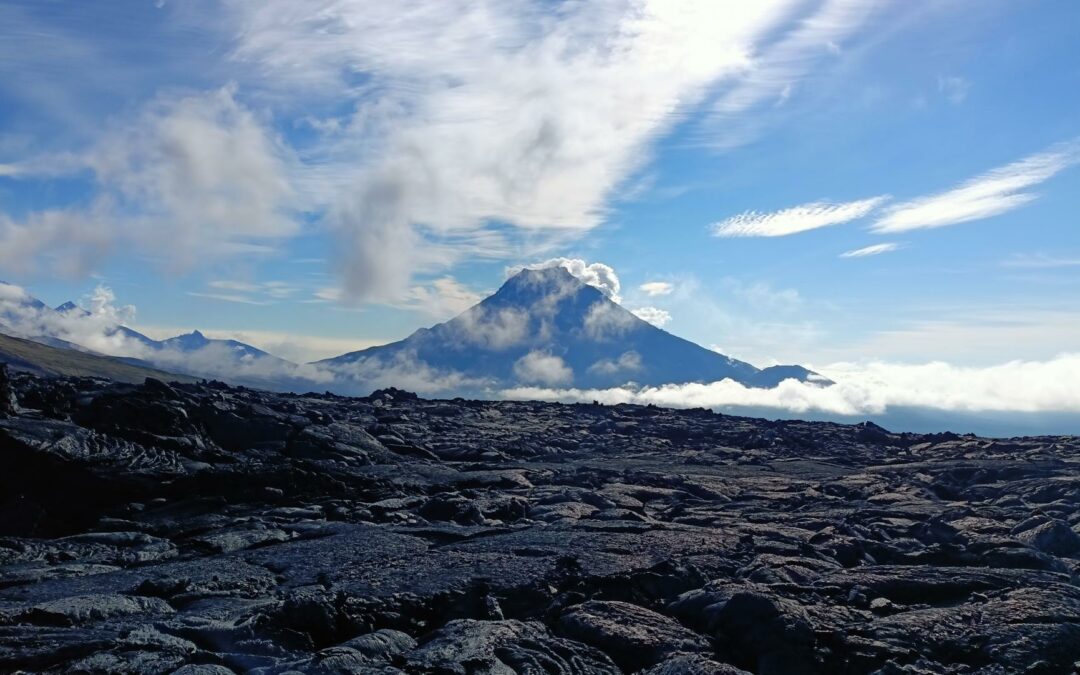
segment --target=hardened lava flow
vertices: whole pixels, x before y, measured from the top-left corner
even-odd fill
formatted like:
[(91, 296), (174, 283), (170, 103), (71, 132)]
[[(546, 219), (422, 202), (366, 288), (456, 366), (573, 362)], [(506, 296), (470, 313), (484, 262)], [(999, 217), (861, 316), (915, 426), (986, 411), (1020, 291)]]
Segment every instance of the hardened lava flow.
[(107, 673), (640, 673), (657, 674), (964, 673), (1071, 673), (1080, 657), (1080, 510), (1080, 437), (994, 439), (950, 434), (896, 434), (876, 426), (754, 419), (651, 407), (424, 399), (390, 388), (364, 398), (276, 394), (213, 383), (121, 385), (93, 379), (44, 379), (16, 373), (0, 381), (0, 671)]

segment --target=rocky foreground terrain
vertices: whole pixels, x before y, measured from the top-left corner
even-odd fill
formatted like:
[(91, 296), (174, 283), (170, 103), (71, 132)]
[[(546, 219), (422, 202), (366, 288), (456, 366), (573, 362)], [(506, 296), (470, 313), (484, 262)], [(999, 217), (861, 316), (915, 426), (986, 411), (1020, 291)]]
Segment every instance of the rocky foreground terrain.
[(693, 410), (519, 402), (429, 401), (392, 389), (361, 399), (271, 394), (213, 383), (122, 385), (94, 379), (45, 379), (0, 373), (0, 671), (114, 673), (624, 673), (673, 674), (928, 673), (1072, 673), (1080, 656), (1080, 475), (1080, 437), (1049, 437), (994, 440), (970, 436), (896, 434), (872, 425), (764, 421)]

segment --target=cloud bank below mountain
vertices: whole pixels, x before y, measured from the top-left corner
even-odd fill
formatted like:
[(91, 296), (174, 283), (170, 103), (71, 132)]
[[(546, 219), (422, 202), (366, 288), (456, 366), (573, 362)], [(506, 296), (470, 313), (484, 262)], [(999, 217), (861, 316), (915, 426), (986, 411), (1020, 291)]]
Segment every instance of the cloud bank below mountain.
[(773, 389), (750, 388), (730, 380), (706, 383), (600, 389), (521, 387), (503, 390), (500, 394), (508, 398), (580, 402), (652, 404), (669, 407), (701, 407), (717, 409), (768, 408), (799, 414), (820, 413), (844, 416), (881, 414), (898, 407), (922, 408), (953, 412), (979, 413), (1000, 412), (1049, 412), (1080, 413), (1080, 353), (1070, 353), (1045, 361), (1014, 361), (987, 367), (962, 367), (940, 362), (913, 365), (881, 362), (840, 363), (816, 369), (837, 383), (829, 388), (788, 379)]

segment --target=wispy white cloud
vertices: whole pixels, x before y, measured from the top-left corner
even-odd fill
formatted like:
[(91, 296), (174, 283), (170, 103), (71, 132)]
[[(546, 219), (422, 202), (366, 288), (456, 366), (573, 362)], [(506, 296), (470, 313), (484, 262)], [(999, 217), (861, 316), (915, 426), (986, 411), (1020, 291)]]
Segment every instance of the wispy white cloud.
[(964, 102), (971, 87), (971, 82), (963, 77), (955, 76), (938, 76), (938, 90), (948, 101), (954, 105), (958, 105)]
[(479, 293), (467, 287), (451, 276), (445, 276), (436, 279), (425, 285), (416, 285), (410, 289), (407, 301), (395, 305), (403, 308), (416, 310), (436, 319), (446, 319), (461, 313), (481, 301), (482, 297)]
[(1072, 257), (1051, 255), (1044, 253), (1036, 254), (1015, 254), (1001, 263), (1004, 267), (1043, 269), (1063, 268), (1080, 266), (1080, 255)]
[(567, 385), (573, 381), (573, 371), (561, 357), (544, 352), (532, 351), (514, 362), (513, 370), (515, 377), (523, 383), (537, 383), (550, 386)]
[(362, 356), (350, 362), (335, 365), (332, 371), (336, 378), (334, 385), (337, 391), (356, 394), (368, 393), (377, 388), (396, 387), (427, 395), (468, 390), (480, 390), (491, 386), (491, 382), (478, 378), (471, 378), (460, 372), (436, 368), (422, 360), (414, 352), (402, 351), (390, 357)]
[(643, 320), (658, 327), (663, 328), (672, 318), (670, 312), (656, 307), (648, 306), (630, 310), (634, 315)]
[(609, 376), (621, 374), (624, 375), (631, 375), (641, 370), (643, 366), (641, 355), (635, 351), (627, 351), (622, 354), (616, 359), (602, 359), (592, 364), (588, 369), (589, 373)]
[(586, 313), (582, 327), (585, 335), (590, 339), (600, 342), (615, 340), (641, 325), (635, 318), (634, 314), (618, 305), (602, 301), (597, 301), (590, 306)]
[(343, 96), (355, 103), (354, 112), (319, 127), (322, 141), (310, 150), (320, 169), (304, 179), (330, 203), (330, 218), (341, 237), (345, 287), (350, 295), (371, 299), (401, 297), (416, 269), (424, 273), (486, 250), (490, 241), (478, 238), (433, 250), (432, 238), (490, 231), (496, 222), (503, 230), (499, 247), (555, 237), (577, 236), (601, 223), (618, 188), (646, 163), (652, 143), (721, 79), (744, 74), (748, 52), (800, 6), (796, 0), (741, 4), (688, 0), (564, 4), (553, 13), (548, 2), (441, 1), (413, 0), (386, 5), (344, 1), (317, 8), (279, 0), (259, 3), (230, 3), (225, 21), (239, 29), (233, 60), (249, 70), (270, 96), (304, 92), (314, 104)]
[[(149, 59), (120, 68), (110, 50), (78, 33), (75, 19), (47, 27), (19, 8), (0, 8), (1, 25), (18, 26), (0, 42), (1, 72), (17, 80), (25, 99), (53, 112), (79, 110), (78, 103), (50, 82), (36, 99), (30, 92), (52, 71), (76, 72), (102, 92), (118, 86), (123, 102), (144, 100), (142, 112), (115, 115), (115, 124), (85, 151), (74, 151), (64, 171), (90, 168), (98, 195), (91, 208), (58, 209), (0, 221), (0, 262), (84, 274), (107, 256), (132, 244), (153, 252), (170, 268), (183, 271), (208, 257), (268, 254), (313, 213), (340, 237), (338, 267), (345, 299), (406, 302), (417, 277), (437, 276), (467, 255), (516, 260), (570, 241), (604, 221), (611, 203), (647, 163), (656, 141), (690, 111), (711, 104), (724, 116), (788, 94), (821, 58), (836, 59), (840, 44), (864, 24), (875, 3), (859, 0), (801, 0), (725, 4), (704, 0), (620, 0), (552, 5), (544, 0), (409, 0), (388, 4), (349, 0), (315, 5), (279, 0), (255, 3), (227, 0), (210, 13), (202, 3), (170, 3), (150, 29), (130, 38)], [(145, 103), (150, 83), (165, 87), (237, 81), (238, 85), (199, 93), (169, 91)], [(36, 178), (50, 173), (33, 158), (11, 162), (5, 157), (0, 174)], [(272, 131), (290, 123), (304, 132), (302, 143)], [(139, 87), (141, 71), (157, 75)], [(50, 170), (62, 172), (58, 155)]]
[(270, 250), (265, 244), (296, 234), (300, 228), (292, 212), (297, 198), (288, 178), (288, 154), (253, 113), (236, 100), (232, 86), (204, 94), (158, 97), (135, 117), (115, 122), (86, 153), (40, 158), (23, 166), (18, 176), (25, 179), (54, 177), (90, 170), (97, 184), (92, 204), (31, 213), (21, 222), (0, 214), (0, 264), (27, 271), (42, 258), (49, 261), (51, 270), (83, 275), (116, 249), (134, 246), (179, 271), (211, 259), (238, 254), (250, 255)]
[(970, 179), (954, 189), (893, 205), (872, 225), (872, 231), (879, 233), (894, 233), (918, 229), (942, 227), (992, 217), (1014, 210), (1035, 200), (1039, 195), (1025, 191), (1048, 180), (1060, 172), (1080, 162), (1080, 141), (1073, 140)]
[(1080, 412), (1080, 388), (1074, 386), (1080, 376), (1080, 354), (1065, 354), (1047, 361), (1014, 361), (981, 368), (961, 367), (941, 362), (911, 365), (880, 362), (836, 364), (816, 369), (837, 383), (828, 387), (788, 379), (772, 390), (748, 388), (731, 380), (644, 388), (627, 387), (599, 390), (562, 389), (527, 387), (509, 389), (503, 392), (507, 397), (548, 400), (651, 404), (674, 407), (742, 408), (773, 408), (795, 413), (821, 412), (842, 415), (880, 414), (896, 407), (915, 407), (949, 411)]
[[(796, 94), (809, 73), (839, 59), (843, 52), (841, 45), (858, 34), (877, 9), (887, 3), (870, 0), (827, 0), (816, 4), (814, 9), (798, 23), (772, 40), (763, 41), (755, 46), (747, 61), (746, 69), (716, 100), (706, 123), (707, 142), (721, 150), (741, 145), (755, 138), (761, 131), (763, 110), (781, 108)], [(756, 111), (755, 115), (745, 115), (749, 111)]]
[(248, 296), (234, 293), (216, 292), (201, 292), (191, 291), (187, 293), (190, 296), (241, 304), (260, 306), (268, 305), (272, 302), (265, 300), (260, 300), (254, 299)]
[(894, 251), (899, 248), (899, 244), (890, 241), (889, 243), (875, 244), (841, 253), (839, 257), (846, 258), (852, 258), (872, 256), (878, 255)]
[(747, 211), (714, 224), (710, 227), (715, 237), (772, 237), (785, 236), (811, 230), (852, 221), (866, 216), (888, 199), (885, 195), (866, 199), (848, 202), (815, 202), (772, 212)]
[[(391, 339), (360, 339), (349, 337), (331, 337), (283, 331), (258, 330), (217, 329), (204, 327), (199, 330), (209, 339), (234, 340), (245, 343), (294, 363), (304, 363), (337, 356), (342, 354), (388, 343)], [(176, 326), (148, 325), (140, 323), (137, 327), (140, 332), (154, 339), (163, 340), (190, 331), (190, 327)]]
[(524, 343), (530, 336), (530, 315), (527, 309), (507, 307), (496, 309), (491, 309), (485, 306), (474, 306), (463, 313), (451, 325), (457, 333), (455, 337), (465, 346), (473, 345), (492, 350), (505, 350)]
[(640, 285), (638, 289), (650, 296), (659, 296), (668, 295), (672, 293), (674, 289), (674, 285), (670, 282), (657, 281), (653, 282), (647, 282)]

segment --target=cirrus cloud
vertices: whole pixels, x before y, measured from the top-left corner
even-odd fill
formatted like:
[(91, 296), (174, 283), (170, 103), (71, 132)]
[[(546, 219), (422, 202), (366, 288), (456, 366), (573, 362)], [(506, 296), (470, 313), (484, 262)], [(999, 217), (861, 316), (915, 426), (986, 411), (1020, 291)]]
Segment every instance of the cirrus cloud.
[(990, 171), (969, 180), (953, 189), (893, 205), (870, 228), (877, 233), (895, 233), (919, 229), (936, 228), (993, 217), (1021, 207), (1037, 199), (1037, 194), (1025, 191), (1048, 180), (1062, 171), (1080, 162), (1080, 141), (1073, 140)]
[(887, 200), (886, 195), (866, 199), (841, 203), (829, 202), (814, 202), (772, 212), (747, 211), (711, 225), (713, 235), (719, 237), (779, 237), (844, 223), (865, 217)]
[(900, 244), (890, 242), (889, 243), (875, 244), (841, 253), (839, 257), (846, 258), (854, 258), (872, 256), (878, 255), (897, 250)]

